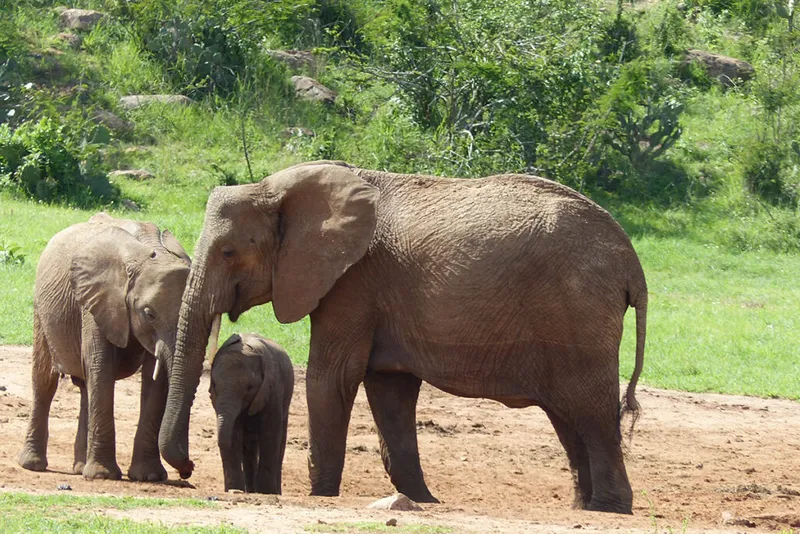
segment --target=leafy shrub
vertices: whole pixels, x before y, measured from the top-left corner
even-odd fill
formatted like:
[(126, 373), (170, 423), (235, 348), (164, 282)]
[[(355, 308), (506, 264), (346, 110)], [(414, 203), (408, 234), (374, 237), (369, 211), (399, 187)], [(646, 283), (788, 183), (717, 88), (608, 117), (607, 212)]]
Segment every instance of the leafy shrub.
[[(81, 147), (71, 136), (67, 127), (45, 116), (36, 123), (28, 122), (13, 131), (6, 125), (0, 125), (0, 187), (17, 190), (32, 198), (47, 201), (65, 201), (83, 205), (95, 204), (100, 201), (110, 201), (118, 196), (118, 190), (109, 183), (98, 162), (97, 146), (88, 141), (85, 137), (80, 140)], [(90, 139), (103, 136), (99, 127), (92, 132)]]
[(0, 265), (4, 265), (19, 266), (24, 265), (26, 257), (21, 251), (20, 247), (10, 243), (0, 242)]

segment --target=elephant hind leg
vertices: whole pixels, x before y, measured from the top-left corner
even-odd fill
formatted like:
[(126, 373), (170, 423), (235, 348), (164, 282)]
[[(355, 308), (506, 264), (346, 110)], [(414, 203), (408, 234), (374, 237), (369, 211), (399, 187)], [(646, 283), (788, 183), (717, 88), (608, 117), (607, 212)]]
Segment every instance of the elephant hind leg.
[(40, 324), (38, 314), (34, 311), (34, 339), (31, 374), (32, 378), (33, 399), (28, 427), (23, 447), (18, 458), (18, 462), (23, 468), (34, 471), (44, 471), (48, 465), (46, 453), (49, 433), (48, 428), (49, 412), (58, 384), (59, 375), (54, 368), (50, 351)]
[(420, 462), (416, 429), (416, 406), (422, 380), (412, 375), (405, 373), (382, 373), (368, 370), (364, 382), (365, 389), (370, 407), (378, 429), (382, 458), (385, 468), (397, 490), (418, 502), (439, 502), (430, 492), (425, 482)]
[(588, 450), (585, 444), (577, 431), (552, 411), (544, 409), (554, 427), (559, 439), (567, 454), (574, 483), (574, 498), (573, 507), (577, 509), (585, 509), (589, 506), (592, 496), (592, 480)]

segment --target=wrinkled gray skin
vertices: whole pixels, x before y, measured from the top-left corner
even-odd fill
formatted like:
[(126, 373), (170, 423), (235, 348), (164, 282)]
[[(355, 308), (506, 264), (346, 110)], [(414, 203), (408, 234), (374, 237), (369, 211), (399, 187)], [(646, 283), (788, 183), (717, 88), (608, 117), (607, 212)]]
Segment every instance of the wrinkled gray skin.
[(247, 492), (281, 494), (281, 473), (287, 435), (289, 409), (294, 385), (294, 375), (290, 358), (280, 346), (255, 334), (233, 334), (220, 348), (213, 360), (209, 392), (217, 417), (218, 444), (223, 465), (225, 490), (237, 489)]
[[(309, 422), (309, 465), (312, 495), (338, 495), (344, 463), (347, 428), (358, 385), (363, 382), (380, 437), (382, 460), (397, 490), (418, 501), (435, 502), (424, 481), (417, 445), (415, 411), (421, 380), (459, 396), (491, 398), (512, 407), (540, 406), (548, 415), (569, 458), (575, 485), (575, 504), (584, 509), (631, 513), (632, 495), (620, 445), (620, 412), (639, 408), (634, 394), (644, 355), (647, 290), (643, 272), (629, 238), (607, 212), (572, 189), (532, 176), (504, 175), (468, 180), (394, 174), (355, 168), (339, 162), (311, 162), (280, 171), (255, 184), (215, 188), (208, 201), (204, 225), (183, 299), (166, 411), (158, 442), (164, 459), (188, 477), (193, 467), (188, 454), (188, 418), (202, 369), (203, 351), (215, 314), (228, 313), (232, 321), (249, 308), (271, 301), (277, 319), (285, 323), (311, 315), (311, 335), (307, 379)], [(618, 372), (624, 313), (630, 305), (636, 308), (637, 337), (635, 369), (621, 411)]]
[(151, 223), (113, 218), (101, 212), (87, 222), (74, 225), (53, 236), (43, 252), (37, 268), (35, 288), (32, 369), (33, 401), (28, 430), (18, 460), (21, 467), (40, 472), (47, 467), (48, 422), (50, 406), (58, 385), (59, 374), (71, 375), (73, 382), (80, 388), (81, 402), (78, 430), (75, 439), (73, 472), (88, 478), (120, 479), (122, 474), (116, 460), (114, 409), (114, 380), (125, 378), (142, 368), (141, 409), (128, 476), (133, 480), (163, 481), (168, 476), (160, 460), (157, 438), (167, 394), (167, 376), (162, 372), (154, 382), (155, 355), (163, 360), (171, 359), (181, 298), (190, 267), (190, 260), (184, 249), (168, 231), (161, 231)]

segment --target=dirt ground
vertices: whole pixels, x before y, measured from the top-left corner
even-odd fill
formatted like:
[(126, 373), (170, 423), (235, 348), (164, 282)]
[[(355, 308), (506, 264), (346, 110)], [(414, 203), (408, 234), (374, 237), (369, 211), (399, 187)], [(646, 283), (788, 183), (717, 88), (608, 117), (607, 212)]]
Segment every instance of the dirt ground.
[[(537, 409), (511, 410), (493, 401), (457, 398), (424, 385), (418, 407), (418, 427), (422, 464), (430, 489), (443, 502), (416, 513), (365, 510), (366, 504), (394, 492), (377, 453), (378, 442), (363, 390), (359, 393), (351, 421), (341, 498), (309, 498), (304, 370), (296, 369), (297, 382), (292, 406), (281, 497), (224, 494), (222, 470), (215, 440), (214, 415), (207, 392), (208, 376), (204, 374), (192, 412), (190, 446), (196, 469), (187, 485), (170, 469), (170, 481), (162, 484), (85, 480), (69, 473), (79, 405), (79, 393), (67, 377), (61, 381), (50, 415), (49, 472), (36, 473), (23, 470), (15, 462), (27, 424), (31, 396), (29, 347), (1, 346), (0, 355), (0, 437), (0, 489), (51, 493), (60, 484), (69, 484), (77, 493), (220, 499), (219, 509), (179, 509), (108, 511), (110, 515), (183, 524), (232, 524), (260, 532), (301, 532), (310, 525), (322, 531), (336, 523), (398, 519), (398, 525), (420, 523), (450, 527), (455, 532), (561, 532), (575, 529), (628, 532), (749, 532), (800, 529), (800, 404), (790, 401), (707, 394), (691, 394), (640, 387), (637, 394), (644, 410), (625, 460), (634, 493), (633, 517), (571, 510), (571, 481), (564, 453), (544, 413)], [(139, 376), (116, 383), (117, 461), (126, 473), (138, 414)]]

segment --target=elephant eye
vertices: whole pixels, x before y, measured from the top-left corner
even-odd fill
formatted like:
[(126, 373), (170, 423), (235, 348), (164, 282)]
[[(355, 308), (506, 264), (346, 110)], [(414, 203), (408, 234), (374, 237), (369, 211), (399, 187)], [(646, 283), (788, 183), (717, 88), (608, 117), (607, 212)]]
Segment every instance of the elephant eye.
[(147, 319), (151, 322), (155, 321), (156, 317), (156, 316), (150, 308), (144, 308), (144, 313)]
[(231, 258), (235, 255), (235, 251), (232, 247), (226, 246), (222, 248), (222, 253), (225, 258)]

